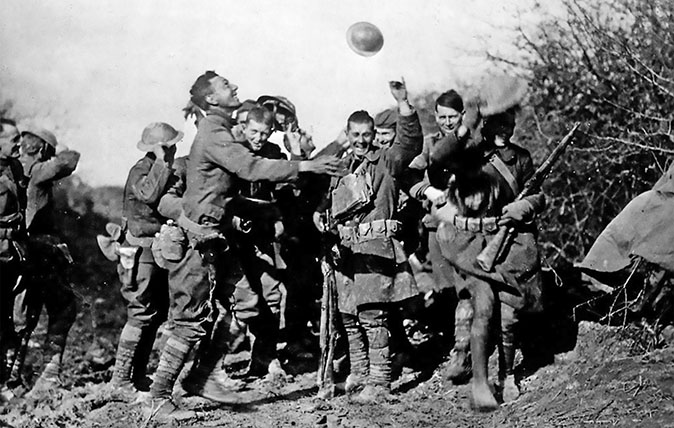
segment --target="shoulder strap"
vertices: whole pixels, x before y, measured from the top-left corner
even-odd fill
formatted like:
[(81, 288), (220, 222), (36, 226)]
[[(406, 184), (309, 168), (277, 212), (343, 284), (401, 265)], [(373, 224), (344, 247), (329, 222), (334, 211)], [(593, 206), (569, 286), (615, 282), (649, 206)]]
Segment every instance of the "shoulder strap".
[(496, 169), (506, 181), (516, 197), (519, 194), (520, 190), (516, 180), (514, 176), (510, 171), (505, 163), (495, 154), (490, 157), (489, 161)]

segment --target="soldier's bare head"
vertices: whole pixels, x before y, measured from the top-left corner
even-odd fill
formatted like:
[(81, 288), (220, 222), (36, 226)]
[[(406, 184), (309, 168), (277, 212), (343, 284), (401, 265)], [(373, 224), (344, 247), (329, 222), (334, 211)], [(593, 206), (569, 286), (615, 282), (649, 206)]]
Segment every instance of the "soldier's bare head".
[(16, 122), (10, 119), (0, 118), (0, 158), (16, 157), (19, 152), (19, 148), (20, 134), (16, 125)]
[(198, 77), (190, 89), (191, 101), (200, 108), (207, 111), (213, 108), (234, 109), (241, 105), (237, 95), (237, 91), (238, 87), (213, 71), (207, 71)]
[(245, 125), (244, 133), (247, 141), (251, 149), (256, 152), (260, 150), (267, 141), (271, 132), (274, 121), (274, 116), (272, 112), (263, 107), (253, 107), (248, 113)]
[(435, 107), (435, 120), (442, 134), (447, 135), (459, 127), (463, 118), (464, 110), (464, 106), (462, 98), (454, 89), (442, 93), (436, 100)]
[(362, 110), (354, 112), (350, 115), (347, 121), (347, 138), (353, 150), (354, 155), (359, 156), (357, 157), (363, 156), (371, 149), (372, 143), (375, 137), (374, 120), (366, 111)]

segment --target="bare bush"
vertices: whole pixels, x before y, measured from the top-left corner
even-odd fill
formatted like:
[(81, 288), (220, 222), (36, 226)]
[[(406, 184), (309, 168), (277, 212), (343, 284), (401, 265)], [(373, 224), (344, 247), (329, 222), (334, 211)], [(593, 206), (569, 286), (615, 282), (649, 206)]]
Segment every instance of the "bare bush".
[(588, 0), (562, 0), (565, 10), (564, 18), (552, 17), (532, 34), (520, 28), (519, 48), (528, 54), (524, 70), (530, 76), (532, 91), (529, 108), (523, 114), (519, 136), (524, 145), (530, 148), (538, 161), (551, 150), (554, 144), (576, 120), (586, 124), (587, 135), (573, 147), (553, 172), (545, 187), (549, 205), (541, 225), (542, 242), (548, 262), (554, 265), (581, 259), (604, 227), (634, 196), (650, 188), (664, 171), (674, 151), (674, 3), (669, 0), (613, 0), (605, 3)]

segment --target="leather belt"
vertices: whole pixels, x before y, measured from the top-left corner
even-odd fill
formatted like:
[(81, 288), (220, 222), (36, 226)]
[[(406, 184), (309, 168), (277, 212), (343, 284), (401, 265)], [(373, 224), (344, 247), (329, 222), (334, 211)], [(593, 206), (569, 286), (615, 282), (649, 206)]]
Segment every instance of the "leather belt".
[(151, 247), (153, 239), (153, 237), (136, 237), (127, 231), (125, 235), (125, 238), (128, 243), (133, 246), (144, 247)]
[(202, 225), (195, 222), (186, 217), (183, 211), (177, 221), (177, 224), (185, 230), (195, 235), (204, 235), (202, 236), (221, 233), (217, 226), (206, 225)]

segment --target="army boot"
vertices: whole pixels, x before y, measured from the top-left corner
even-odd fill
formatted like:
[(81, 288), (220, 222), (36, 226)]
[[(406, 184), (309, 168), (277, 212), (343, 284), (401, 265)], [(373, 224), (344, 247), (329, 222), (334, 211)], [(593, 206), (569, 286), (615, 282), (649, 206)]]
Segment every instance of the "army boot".
[(465, 382), (470, 378), (471, 370), (470, 347), (471, 326), (473, 315), (473, 309), (470, 299), (461, 299), (457, 305), (455, 312), (455, 343), (450, 355), (449, 363), (446, 369), (446, 377), (455, 383)]

